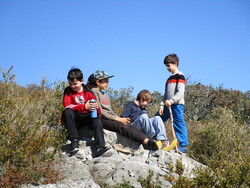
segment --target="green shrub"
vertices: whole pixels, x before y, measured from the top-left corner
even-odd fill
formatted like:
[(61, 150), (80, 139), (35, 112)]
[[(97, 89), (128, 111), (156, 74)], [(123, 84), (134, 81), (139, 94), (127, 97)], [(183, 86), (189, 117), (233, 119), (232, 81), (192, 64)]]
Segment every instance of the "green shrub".
[(213, 110), (209, 121), (200, 122), (196, 122), (196, 126), (194, 127), (193, 134), (189, 136), (191, 142), (189, 155), (193, 158), (209, 167), (213, 173), (204, 172), (200, 173), (196, 180), (200, 184), (201, 184), (200, 180), (204, 180), (206, 183), (208, 178), (213, 183), (215, 187), (246, 187), (250, 185), (250, 178), (249, 174), (250, 166), (250, 155), (249, 157), (250, 149), (249, 131), (249, 126), (240, 123), (235, 119), (233, 115), (233, 111), (226, 108), (219, 107)]
[(148, 174), (146, 178), (139, 177), (137, 181), (140, 182), (141, 186), (144, 188), (161, 188), (161, 183), (158, 179), (158, 177), (157, 177), (155, 182), (153, 179), (153, 175), (154, 175), (153, 171), (149, 170)]
[(212, 111), (215, 107), (226, 107), (230, 109), (235, 113), (231, 114), (239, 121), (242, 123), (246, 122), (250, 123), (250, 91), (243, 93), (240, 91), (229, 89), (225, 89), (221, 86), (217, 88), (213, 88), (212, 86), (206, 86), (199, 83), (193, 83), (186, 86), (185, 101), (185, 110), (186, 108), (185, 116), (187, 120), (199, 120), (210, 119)]
[[(62, 93), (63, 83), (55, 83), (53, 90), (45, 84), (48, 83), (43, 79), (41, 86), (37, 86), (32, 88), (28, 87), (28, 88), (18, 86), (14, 81), (14, 76), (9, 70), (8, 72), (3, 73), (4, 81), (0, 81), (0, 140), (0, 165), (2, 168), (0, 176), (0, 187), (14, 187), (23, 183), (36, 182), (56, 182), (59, 177), (59, 173), (52, 168), (54, 163), (54, 155), (64, 139), (64, 134), (57, 128), (60, 124), (60, 119), (62, 108)], [(51, 151), (48, 150), (52, 147)]]
[(112, 88), (108, 88), (107, 92), (110, 98), (111, 103), (113, 111), (115, 112), (119, 115), (121, 114), (125, 105), (129, 102), (134, 100), (135, 99), (133, 95), (132, 96), (133, 89), (134, 88), (130, 86), (130, 87), (126, 89), (127, 88), (122, 88), (118, 91), (119, 90), (113, 90)]

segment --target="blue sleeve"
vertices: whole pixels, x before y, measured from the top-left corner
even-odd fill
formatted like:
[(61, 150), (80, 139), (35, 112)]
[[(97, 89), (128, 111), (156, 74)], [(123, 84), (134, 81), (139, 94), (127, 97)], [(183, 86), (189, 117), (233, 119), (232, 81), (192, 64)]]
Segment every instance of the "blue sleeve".
[(120, 117), (124, 117), (127, 118), (131, 115), (131, 111), (132, 107), (131, 103), (127, 103), (123, 110), (123, 111), (120, 116)]

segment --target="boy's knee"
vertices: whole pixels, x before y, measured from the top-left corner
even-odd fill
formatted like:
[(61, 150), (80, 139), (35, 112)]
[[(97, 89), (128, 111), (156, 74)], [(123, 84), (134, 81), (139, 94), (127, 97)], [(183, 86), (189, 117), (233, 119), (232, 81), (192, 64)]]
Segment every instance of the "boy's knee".
[(154, 116), (154, 119), (157, 121), (162, 121), (161, 117), (159, 116)]
[(139, 116), (141, 117), (139, 118), (144, 119), (149, 119), (149, 118), (147, 114), (143, 114)]
[(98, 128), (103, 128), (103, 125), (101, 120), (98, 116), (97, 118), (91, 118), (92, 121), (91, 122), (93, 127)]
[(66, 108), (64, 111), (64, 116), (66, 116), (74, 114), (74, 111), (70, 108)]

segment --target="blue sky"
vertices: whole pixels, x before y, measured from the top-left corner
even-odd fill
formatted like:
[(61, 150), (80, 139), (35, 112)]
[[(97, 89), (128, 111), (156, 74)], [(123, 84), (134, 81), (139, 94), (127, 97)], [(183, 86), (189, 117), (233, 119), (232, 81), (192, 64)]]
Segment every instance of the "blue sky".
[(4, 71), (14, 65), (13, 72), (16, 76), (16, 82), (20, 85), (25, 86), (32, 83), (40, 84), (42, 77), (45, 76), (50, 83), (57, 81), (66, 81), (67, 73), (72, 66), (78, 67), (83, 71), (86, 81), (89, 75), (99, 69), (104, 70), (115, 77), (110, 79), (110, 86), (114, 89), (134, 87), (136, 93), (143, 89), (164, 93), (164, 85), (169, 74), (163, 64), (164, 57), (171, 53), (176, 53), (180, 59), (179, 70), (196, 82), (217, 87), (223, 84), (224, 88), (246, 91), (250, 90), (249, 84), (250, 76), (249, 72), (250, 68), (250, 0), (244, 0), (126, 0), (13, 0), (0, 0), (0, 66)]

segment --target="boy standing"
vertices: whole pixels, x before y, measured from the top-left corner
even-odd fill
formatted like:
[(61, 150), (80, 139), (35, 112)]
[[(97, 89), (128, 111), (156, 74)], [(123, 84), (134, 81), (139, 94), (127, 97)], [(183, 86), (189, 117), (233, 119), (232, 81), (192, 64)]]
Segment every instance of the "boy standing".
[(94, 103), (89, 102), (92, 99), (96, 99), (92, 92), (82, 83), (84, 82), (83, 77), (81, 70), (77, 68), (72, 68), (68, 73), (67, 77), (69, 85), (64, 91), (63, 104), (65, 109), (63, 112), (63, 120), (66, 128), (68, 132), (68, 136), (71, 142), (71, 152), (77, 152), (79, 149), (79, 141), (78, 128), (85, 126), (90, 126), (94, 131), (94, 136), (97, 152), (96, 156), (100, 156), (108, 150), (105, 146), (103, 127), (101, 121), (99, 117), (94, 118), (90, 118), (90, 112), (96, 109), (98, 114), (100, 114), (100, 109), (95, 101)]
[(147, 112), (145, 108), (148, 104), (152, 102), (153, 98), (151, 93), (147, 90), (143, 90), (138, 93), (136, 101), (127, 103), (121, 115), (121, 117), (126, 117), (130, 118), (131, 124), (131, 126), (133, 126), (137, 128), (143, 132), (148, 136), (156, 139), (162, 141), (163, 147), (165, 151), (166, 151), (173, 148), (176, 144), (176, 142), (172, 142), (170, 146), (169, 143), (168, 139), (166, 135), (166, 132), (164, 124), (161, 118), (158, 116), (153, 117), (149, 119)]
[(180, 145), (179, 149), (178, 147), (179, 152), (183, 153), (187, 153), (188, 137), (187, 128), (184, 119), (184, 106), (185, 102), (184, 99), (185, 85), (186, 83), (185, 78), (183, 73), (178, 70), (179, 60), (178, 56), (175, 54), (171, 54), (167, 56), (166, 56), (164, 60), (164, 63), (168, 70), (168, 71), (172, 73), (172, 74), (168, 79), (165, 86), (165, 93), (162, 100), (158, 114), (159, 113), (164, 123), (170, 116), (169, 108), (170, 106), (173, 114), (173, 119), (174, 129), (178, 140)]

